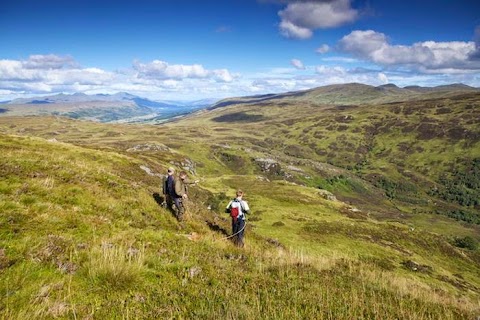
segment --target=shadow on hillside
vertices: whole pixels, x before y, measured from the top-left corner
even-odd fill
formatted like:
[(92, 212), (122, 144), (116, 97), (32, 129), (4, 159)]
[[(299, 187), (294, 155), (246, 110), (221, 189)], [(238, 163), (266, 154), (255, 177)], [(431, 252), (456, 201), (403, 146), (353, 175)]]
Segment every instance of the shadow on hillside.
[(152, 196), (155, 201), (159, 206), (163, 206), (164, 201), (165, 203), (165, 198), (158, 193), (156, 192), (152, 194)]
[(248, 114), (244, 112), (237, 112), (235, 113), (227, 114), (216, 117), (212, 119), (213, 121), (218, 122), (248, 122), (246, 123), (253, 122), (258, 122), (264, 120), (265, 118), (263, 115), (259, 114)]
[(173, 208), (168, 207), (166, 203), (166, 200), (164, 196), (159, 194), (159, 193), (156, 192), (152, 194), (152, 196), (156, 203), (161, 207), (169, 211), (176, 220), (177, 218), (175, 207), (175, 204), (171, 204), (173, 205)]
[(211, 230), (219, 233), (225, 236), (229, 236), (230, 235), (227, 230), (220, 226), (214, 223), (215, 222), (206, 221), (206, 222), (208, 226)]

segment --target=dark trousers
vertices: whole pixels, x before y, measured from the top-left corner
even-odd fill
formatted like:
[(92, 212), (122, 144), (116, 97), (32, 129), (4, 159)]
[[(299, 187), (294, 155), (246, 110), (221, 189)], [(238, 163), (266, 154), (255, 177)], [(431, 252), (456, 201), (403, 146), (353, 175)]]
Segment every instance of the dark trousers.
[(232, 240), (237, 246), (242, 247), (244, 246), (244, 242), (245, 222), (246, 221), (241, 218), (237, 219), (232, 219), (232, 235), (235, 235)]
[(173, 211), (173, 197), (171, 195), (167, 194), (165, 194), (165, 198), (166, 204), (168, 209)]
[(183, 216), (185, 212), (185, 208), (183, 203), (182, 198), (178, 198), (176, 197), (175, 196), (174, 201), (176, 208), (176, 216), (178, 221), (182, 221), (183, 220)]

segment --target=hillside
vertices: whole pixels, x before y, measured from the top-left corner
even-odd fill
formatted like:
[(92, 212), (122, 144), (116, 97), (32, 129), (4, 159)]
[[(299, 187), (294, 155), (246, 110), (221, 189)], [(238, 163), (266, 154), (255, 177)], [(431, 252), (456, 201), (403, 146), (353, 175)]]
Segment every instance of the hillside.
[[(480, 314), (480, 254), (477, 248), (463, 248), (461, 240), (478, 239), (480, 233), (477, 227), (423, 211), (410, 215), (411, 206), (402, 207), (369, 179), (369, 174), (377, 170), (389, 179), (395, 179), (402, 173), (390, 161), (399, 155), (373, 161), (377, 151), (391, 148), (382, 144), (382, 129), (374, 133), (372, 152), (365, 155), (371, 162), (356, 171), (348, 167), (346, 150), (357, 150), (352, 146), (342, 149), (337, 137), (343, 134), (367, 134), (366, 129), (391, 117), (402, 117), (405, 105), (395, 114), (397, 105), (367, 107), (363, 111), (329, 106), (284, 104), (219, 108), (161, 126), (105, 124), (54, 117), (0, 117), (0, 197), (0, 293), (0, 314), (7, 319), (44, 318), (126, 318), (345, 319), (360, 318), (405, 319), (468, 319)], [(171, 165), (186, 169), (202, 182), (191, 190), (190, 214), (182, 226), (158, 204), (159, 178), (151, 174), (163, 173)], [(236, 188), (244, 189), (253, 212), (248, 224), (246, 249), (238, 250), (225, 238), (231, 228), (223, 209)], [(336, 141), (340, 152), (328, 164), (321, 152), (310, 152), (302, 141), (316, 134), (319, 147)], [(478, 129), (468, 122), (479, 108), (456, 108), (448, 104), (452, 111), (434, 117), (441, 120), (446, 114), (456, 118), (461, 110), (472, 112), (454, 123), (473, 132)], [(445, 156), (446, 161), (469, 149), (472, 157), (479, 157), (474, 140), (471, 146)], [(462, 105), (477, 104), (478, 95), (462, 97)], [(432, 183), (434, 174), (411, 172)], [(435, 107), (426, 114), (407, 117), (412, 122), (419, 117), (437, 114)], [(421, 165), (419, 159), (407, 157), (403, 162)], [(347, 130), (336, 130), (339, 125), (349, 126)], [(332, 191), (340, 200), (318, 186)]]
[(187, 114), (193, 111), (207, 107), (212, 102), (208, 100), (181, 102), (177, 102), (171, 101), (167, 102), (155, 101), (122, 92), (111, 95), (107, 94), (101, 94), (89, 95), (81, 93), (69, 94), (61, 94), (39, 97), (17, 99), (0, 104), (0, 116), (44, 116), (49, 115), (64, 116), (75, 119), (81, 119), (102, 122), (120, 122), (127, 123), (131, 122), (140, 123), (159, 123), (176, 116)]
[(209, 108), (212, 109), (238, 104), (267, 103), (298, 103), (296, 102), (321, 104), (342, 105), (377, 104), (404, 101), (409, 101), (424, 100), (436, 98), (443, 98), (464, 93), (479, 93), (480, 89), (460, 84), (456, 84), (433, 87), (409, 86), (401, 88), (393, 84), (382, 85), (376, 87), (358, 83), (330, 85), (301, 91), (297, 91), (277, 94), (271, 94), (246, 97), (229, 98), (220, 101)]
[[(479, 186), (480, 176), (480, 94), (476, 92), (453, 93), (449, 92), (447, 96), (376, 104), (336, 105), (308, 102), (303, 99), (286, 101), (277, 100), (221, 107), (189, 117), (188, 122), (178, 122), (179, 126), (208, 128), (205, 136), (215, 136), (216, 144), (253, 150), (257, 158), (267, 157), (276, 163), (277, 176), (301, 184), (320, 187), (332, 191), (339, 197), (377, 215), (391, 217), (419, 211), (453, 217), (474, 224), (480, 224), (480, 190)], [(211, 147), (219, 153), (232, 153), (226, 148)]]

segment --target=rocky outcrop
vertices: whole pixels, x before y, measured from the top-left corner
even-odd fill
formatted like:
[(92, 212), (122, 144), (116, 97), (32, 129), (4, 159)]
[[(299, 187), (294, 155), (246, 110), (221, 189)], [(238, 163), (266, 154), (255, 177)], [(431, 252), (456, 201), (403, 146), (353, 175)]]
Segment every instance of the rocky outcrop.
[(254, 161), (263, 173), (266, 173), (267, 175), (274, 176), (283, 176), (283, 171), (280, 164), (276, 160), (269, 158), (258, 158), (254, 159)]
[(322, 198), (331, 201), (337, 201), (337, 199), (334, 194), (326, 190), (320, 189), (318, 193)]
[(178, 161), (171, 161), (170, 163), (176, 166), (181, 168), (185, 171), (190, 173), (194, 175), (196, 175), (196, 163), (192, 160), (188, 158), (184, 158)]

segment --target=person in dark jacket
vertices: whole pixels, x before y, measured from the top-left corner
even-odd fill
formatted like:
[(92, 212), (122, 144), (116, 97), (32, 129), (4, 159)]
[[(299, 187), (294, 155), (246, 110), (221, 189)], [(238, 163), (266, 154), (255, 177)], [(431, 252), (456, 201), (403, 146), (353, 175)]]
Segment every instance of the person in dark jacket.
[(185, 203), (188, 198), (188, 193), (187, 186), (189, 184), (195, 184), (199, 182), (198, 180), (193, 181), (193, 182), (189, 180), (185, 171), (179, 173), (178, 179), (175, 179), (175, 193), (174, 198), (175, 205), (177, 209), (176, 212), (176, 216), (178, 221), (182, 221), (185, 213)]
[(175, 169), (171, 167), (167, 169), (167, 174), (164, 179), (163, 184), (163, 193), (165, 200), (166, 207), (170, 210), (173, 211), (173, 204), (175, 193), (175, 181), (174, 177)]
[(240, 189), (236, 193), (236, 198), (229, 202), (226, 209), (226, 212), (229, 213), (232, 218), (232, 239), (235, 244), (240, 247), (244, 247), (244, 237), (246, 222), (246, 214), (251, 212), (247, 202), (242, 199), (244, 194)]

